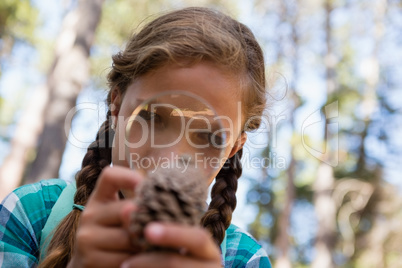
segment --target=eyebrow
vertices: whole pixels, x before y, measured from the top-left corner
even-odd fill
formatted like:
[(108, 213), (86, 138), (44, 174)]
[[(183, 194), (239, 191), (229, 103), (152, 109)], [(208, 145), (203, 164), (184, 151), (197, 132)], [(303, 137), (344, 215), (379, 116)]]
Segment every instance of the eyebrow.
[[(215, 114), (214, 113), (209, 107), (207, 111), (185, 111), (183, 112), (187, 113), (193, 113), (193, 115), (198, 115), (204, 113), (205, 113), (210, 116)], [(216, 122), (211, 122), (210, 120), (211, 124), (211, 130), (215, 132), (215, 131), (219, 131), (223, 129), (224, 129), (223, 125)], [(139, 107), (137, 106), (144, 104), (145, 101), (149, 99), (150, 98), (145, 99), (136, 97), (138, 98), (135, 98), (138, 103), (136, 108), (135, 109)], [(156, 101), (154, 102), (153, 102), (150, 104), (154, 103), (158, 104), (160, 102)], [(173, 109), (172, 113), (176, 112)], [(185, 114), (184, 116), (186, 116)]]

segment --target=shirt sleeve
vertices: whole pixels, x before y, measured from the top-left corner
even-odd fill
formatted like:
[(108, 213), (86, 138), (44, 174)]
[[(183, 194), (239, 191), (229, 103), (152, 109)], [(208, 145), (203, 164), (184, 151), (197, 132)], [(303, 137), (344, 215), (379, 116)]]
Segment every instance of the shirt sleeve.
[(254, 254), (247, 262), (245, 266), (247, 268), (271, 268), (271, 264), (268, 257), (266, 251), (261, 248), (259, 248)]
[(38, 262), (39, 250), (39, 245), (41, 237), (41, 232), (53, 206), (66, 184), (63, 180), (52, 179), (43, 181), (33, 184), (23, 186), (17, 189), (7, 196), (0, 205), (0, 267), (36, 267)]
[(227, 231), (227, 248), (225, 256), (225, 268), (272, 268), (270, 261), (266, 252), (262, 247), (251, 235), (232, 224)]

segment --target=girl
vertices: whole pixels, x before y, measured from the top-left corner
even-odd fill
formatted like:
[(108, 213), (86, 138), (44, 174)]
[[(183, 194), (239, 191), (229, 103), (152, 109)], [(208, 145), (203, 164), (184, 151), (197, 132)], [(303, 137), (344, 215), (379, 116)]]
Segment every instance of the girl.
[[(112, 68), (108, 76), (110, 90), (107, 99), (110, 108), (106, 120), (99, 129), (96, 139), (89, 147), (82, 163), (82, 169), (76, 174), (76, 184), (67, 185), (63, 180), (47, 180), (21, 187), (9, 195), (0, 206), (0, 266), (5, 267), (31, 267), (39, 264), (44, 267), (222, 267), (271, 267), (267, 255), (252, 237), (231, 224), (232, 213), (235, 208), (237, 183), (242, 171), (241, 163), (242, 149), (247, 137), (244, 131), (258, 128), (266, 100), (265, 93), (265, 77), (263, 53), (251, 31), (244, 25), (223, 14), (207, 8), (187, 8), (166, 14), (152, 21), (130, 39), (125, 50), (114, 56)], [(135, 209), (132, 201), (119, 197), (120, 190), (133, 190), (140, 181), (146, 178), (141, 174), (128, 168), (127, 161), (121, 155), (126, 120), (141, 101), (158, 93), (179, 90), (199, 95), (215, 107), (218, 114), (242, 124), (233, 124), (233, 133), (228, 137), (229, 149), (225, 151), (225, 164), (207, 180), (209, 184), (215, 179), (209, 207), (201, 221), (203, 228), (183, 226), (176, 224), (150, 223), (145, 230), (145, 236), (148, 242), (154, 245), (180, 249), (180, 253), (168, 252), (135, 252), (130, 242), (128, 232), (129, 216)], [(241, 102), (241, 113), (236, 109)]]

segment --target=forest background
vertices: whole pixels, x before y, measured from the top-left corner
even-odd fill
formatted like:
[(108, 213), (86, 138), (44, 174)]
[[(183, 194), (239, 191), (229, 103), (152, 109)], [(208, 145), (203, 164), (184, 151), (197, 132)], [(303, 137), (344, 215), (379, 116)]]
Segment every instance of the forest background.
[(214, 7), (232, 15), (250, 27), (263, 47), (266, 59), (269, 107), (264, 115), (261, 129), (250, 134), (243, 159), (244, 171), (239, 187), (239, 202), (233, 221), (253, 234), (267, 250), (275, 268), (300, 267), (330, 268), (335, 267), (402, 267), (402, 178), (402, 140), (399, 136), (402, 130), (402, 6), (401, 0), (193, 0), (85, 0), (46, 1), (42, 0), (1, 0), (0, 5), (0, 199), (20, 185), (48, 178), (73, 179), (88, 145), (94, 138), (98, 128), (105, 118), (106, 75), (111, 63), (111, 55), (123, 48), (128, 37), (140, 22), (148, 21), (162, 12), (182, 7), (197, 5)]

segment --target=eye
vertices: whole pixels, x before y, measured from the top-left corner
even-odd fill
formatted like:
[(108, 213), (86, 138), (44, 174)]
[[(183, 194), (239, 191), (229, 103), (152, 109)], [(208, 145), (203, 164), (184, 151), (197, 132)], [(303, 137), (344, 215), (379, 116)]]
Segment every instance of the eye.
[(161, 119), (159, 115), (153, 112), (142, 109), (138, 114), (140, 117), (147, 121), (151, 121), (151, 120), (157, 123), (160, 122)]
[(196, 136), (198, 140), (197, 144), (198, 143), (200, 145), (208, 145), (218, 149), (219, 148), (223, 145), (223, 138), (213, 133), (209, 132), (196, 132)]
[(207, 133), (209, 134), (208, 137), (209, 143), (215, 148), (221, 148), (221, 147), (223, 144), (223, 138), (221, 136), (211, 133)]

